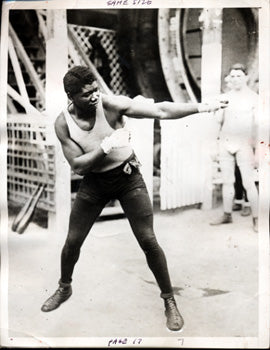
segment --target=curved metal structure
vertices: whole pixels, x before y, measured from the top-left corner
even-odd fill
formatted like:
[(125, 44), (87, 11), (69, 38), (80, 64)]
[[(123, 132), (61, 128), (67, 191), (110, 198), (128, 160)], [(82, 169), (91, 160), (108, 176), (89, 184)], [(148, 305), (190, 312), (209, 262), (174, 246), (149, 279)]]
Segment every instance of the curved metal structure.
[[(186, 100), (200, 100), (201, 70), (201, 51), (202, 39), (201, 26), (199, 19), (201, 9), (160, 9), (158, 14), (159, 18), (158, 26), (159, 34), (159, 45), (161, 61), (164, 75), (172, 98), (176, 101), (186, 95)], [(258, 81), (258, 22), (257, 11), (253, 9), (239, 8), (223, 9), (223, 26), (222, 45), (223, 49), (222, 62), (222, 77), (223, 79), (226, 75), (231, 64), (240, 61), (248, 66), (250, 78), (249, 85), (255, 89)], [(186, 90), (186, 94), (182, 91)]]
[[(201, 94), (200, 88), (201, 80), (201, 50), (202, 40), (201, 25), (199, 18), (202, 9), (198, 8), (174, 9), (163, 9), (131, 10), (123, 10), (119, 12), (119, 19), (120, 27), (118, 32), (120, 51), (122, 62), (126, 71), (130, 88), (136, 93), (140, 93), (158, 100), (171, 99), (175, 101), (191, 101), (200, 100)], [(258, 14), (256, 9), (246, 8), (223, 8), (222, 46), (223, 50), (222, 59), (222, 83), (232, 63), (241, 62), (246, 64), (249, 70), (250, 81), (248, 85), (256, 90), (258, 79)], [(226, 87), (222, 84), (222, 89)]]
[(171, 95), (174, 101), (183, 102), (189, 100), (196, 102), (196, 97), (193, 91), (188, 75), (188, 71), (185, 64), (186, 60), (185, 53), (183, 50), (182, 40), (180, 27), (181, 21), (181, 10), (177, 9), (160, 9), (158, 16), (158, 29), (159, 47), (162, 67), (166, 82)]

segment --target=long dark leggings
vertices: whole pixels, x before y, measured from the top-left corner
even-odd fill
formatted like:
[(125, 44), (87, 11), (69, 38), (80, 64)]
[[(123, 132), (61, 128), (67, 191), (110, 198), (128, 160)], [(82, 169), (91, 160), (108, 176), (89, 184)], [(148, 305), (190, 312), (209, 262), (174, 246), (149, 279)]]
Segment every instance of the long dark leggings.
[[(136, 188), (121, 196), (119, 200), (126, 215), (129, 221), (134, 234), (140, 246), (145, 253), (148, 265), (155, 277), (161, 291), (161, 295), (172, 295), (172, 289), (165, 256), (163, 251), (157, 242), (153, 228), (153, 215), (152, 206), (146, 188)], [(92, 226), (106, 204), (92, 204), (86, 200), (77, 197), (75, 201), (71, 212), (68, 235), (62, 251), (61, 260), (61, 281), (65, 283), (71, 282), (74, 268), (80, 254), (80, 249)]]

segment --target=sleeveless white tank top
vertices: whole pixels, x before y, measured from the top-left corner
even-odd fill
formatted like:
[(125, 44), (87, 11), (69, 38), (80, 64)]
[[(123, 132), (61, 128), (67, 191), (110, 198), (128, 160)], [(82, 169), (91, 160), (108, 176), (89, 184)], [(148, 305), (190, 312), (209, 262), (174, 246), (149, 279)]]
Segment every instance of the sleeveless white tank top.
[[(70, 114), (67, 109), (63, 110), (64, 115), (69, 129), (70, 136), (82, 149), (86, 153), (92, 151), (98, 147), (99, 147), (102, 141), (106, 136), (110, 136), (115, 130), (110, 126), (105, 116), (101, 106), (98, 106), (95, 123), (93, 128), (89, 131), (84, 130), (79, 127)], [(129, 145), (124, 147), (112, 149), (112, 150), (97, 167), (93, 169), (93, 172), (102, 172), (107, 171), (114, 168), (118, 166), (131, 156), (133, 152), (133, 148)]]

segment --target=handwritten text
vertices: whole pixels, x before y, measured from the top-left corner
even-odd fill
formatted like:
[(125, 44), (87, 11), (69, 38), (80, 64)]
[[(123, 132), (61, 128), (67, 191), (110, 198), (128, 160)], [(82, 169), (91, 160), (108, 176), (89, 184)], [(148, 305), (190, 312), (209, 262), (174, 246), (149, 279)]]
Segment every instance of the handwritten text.
[(136, 5), (140, 5), (144, 6), (146, 5), (150, 5), (152, 4), (152, 0), (107, 0), (107, 6), (117, 6), (124, 5), (122, 6)]
[(113, 338), (115, 339), (110, 339), (108, 343), (108, 347), (115, 345), (125, 345), (129, 344), (140, 345), (142, 341), (142, 338), (136, 338), (132, 339), (124, 338)]

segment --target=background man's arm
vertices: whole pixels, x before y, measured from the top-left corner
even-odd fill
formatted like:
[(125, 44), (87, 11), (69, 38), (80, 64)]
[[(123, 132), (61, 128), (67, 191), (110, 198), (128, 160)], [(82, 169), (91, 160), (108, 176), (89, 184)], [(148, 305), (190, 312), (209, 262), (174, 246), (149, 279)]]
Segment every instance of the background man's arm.
[(106, 155), (101, 147), (99, 147), (91, 152), (85, 153), (83, 151), (70, 137), (68, 128), (66, 124), (61, 120), (61, 117), (58, 117), (55, 123), (55, 131), (58, 138), (61, 143), (62, 148), (64, 155), (71, 167), (74, 172), (80, 175), (85, 175), (99, 164), (103, 160)]

